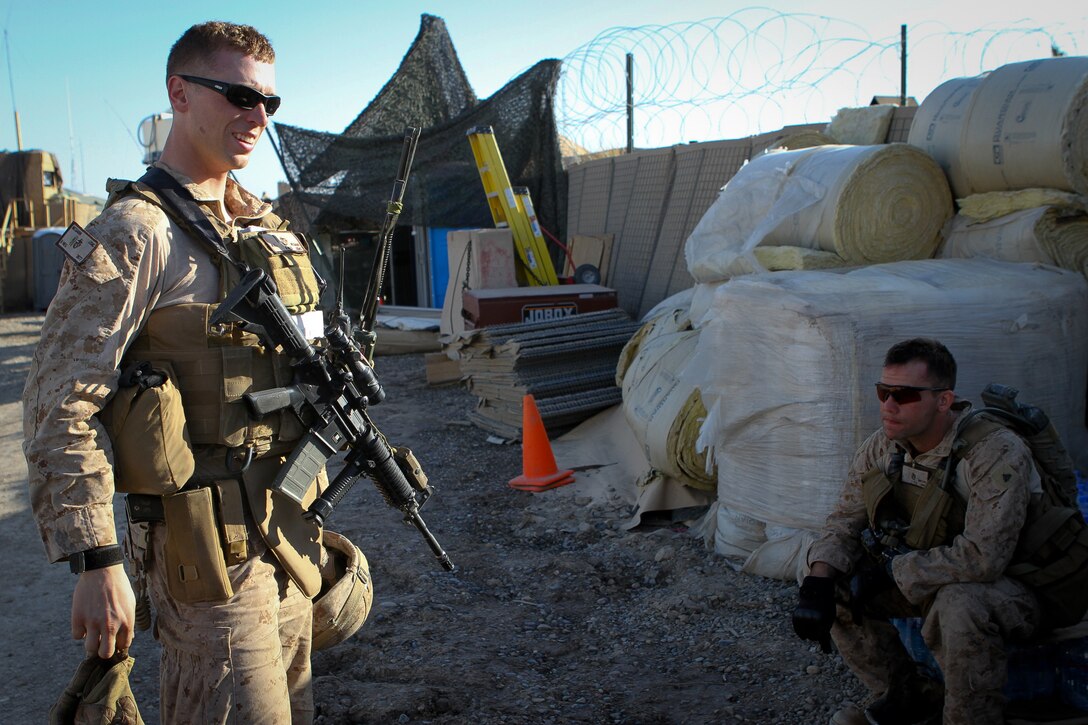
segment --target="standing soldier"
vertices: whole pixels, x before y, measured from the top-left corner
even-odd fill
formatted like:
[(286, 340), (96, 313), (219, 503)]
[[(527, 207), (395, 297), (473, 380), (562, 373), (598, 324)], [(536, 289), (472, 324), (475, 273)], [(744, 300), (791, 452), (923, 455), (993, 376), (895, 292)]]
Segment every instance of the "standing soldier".
[[(49, 309), (24, 393), (24, 433), (33, 508), (50, 561), (68, 561), (78, 578), (72, 601), (72, 636), (84, 639), (87, 654), (107, 658), (132, 643), (138, 601), (150, 596), (156, 612), (155, 633), (163, 646), (160, 707), (164, 723), (307, 723), (314, 718), (311, 685), (312, 600), (321, 590), (322, 531), (295, 502), (267, 489), (302, 430), (288, 410), (255, 422), (246, 415), (242, 394), (290, 383), (289, 361), (232, 324), (209, 325), (209, 316), (239, 278), (237, 261), (268, 271), (303, 332), (320, 334), (319, 286), (309, 262), (306, 239), (289, 232), (269, 206), (232, 181), (230, 171), (243, 168), (281, 102), (275, 93), (274, 52), (267, 38), (250, 26), (210, 21), (188, 29), (170, 50), (165, 77), (174, 122), (160, 161), (138, 182), (110, 181), (107, 208), (85, 231), (72, 226), (59, 243), (68, 257), (56, 297)], [(127, 493), (129, 528), (126, 550), (136, 577), (135, 592), (122, 566), (112, 506), (114, 492)], [(306, 506), (327, 482), (323, 472), (310, 484)]]

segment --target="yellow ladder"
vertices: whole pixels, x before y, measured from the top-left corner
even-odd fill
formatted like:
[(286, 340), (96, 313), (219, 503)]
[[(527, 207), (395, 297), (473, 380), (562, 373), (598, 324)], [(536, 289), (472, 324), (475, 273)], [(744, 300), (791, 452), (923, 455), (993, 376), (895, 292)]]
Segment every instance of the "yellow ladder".
[(509, 228), (529, 285), (536, 286), (558, 285), (558, 279), (533, 209), (526, 187), (512, 187), (496, 142), (493, 129), (489, 126), (479, 126), (468, 130), (467, 136), (479, 171), (493, 219), (497, 228)]

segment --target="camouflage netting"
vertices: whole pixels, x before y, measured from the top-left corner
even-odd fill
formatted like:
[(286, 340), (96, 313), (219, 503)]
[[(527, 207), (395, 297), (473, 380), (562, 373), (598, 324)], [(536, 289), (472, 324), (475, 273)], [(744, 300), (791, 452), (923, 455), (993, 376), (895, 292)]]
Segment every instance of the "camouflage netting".
[(391, 191), (407, 125), (423, 127), (406, 195), (400, 223), (434, 227), (494, 227), (466, 132), (477, 126), (492, 126), (512, 185), (528, 187), (541, 224), (562, 239), (566, 191), (552, 103), (561, 65), (558, 60), (542, 60), (484, 101), (478, 101), (461, 66), (442, 18), (423, 14), (420, 31), (396, 72), (374, 99), (340, 135), (275, 124), (281, 160), (295, 196), (289, 203), (295, 223), (316, 232), (380, 227)]

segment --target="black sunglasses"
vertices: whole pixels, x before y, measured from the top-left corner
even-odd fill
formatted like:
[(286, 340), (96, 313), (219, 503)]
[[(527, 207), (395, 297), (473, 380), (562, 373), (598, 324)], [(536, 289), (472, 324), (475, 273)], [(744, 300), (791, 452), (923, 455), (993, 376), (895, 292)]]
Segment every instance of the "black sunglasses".
[(898, 405), (908, 404), (918, 402), (921, 398), (921, 393), (925, 391), (937, 392), (941, 391), (950, 390), (946, 387), (925, 387), (894, 385), (889, 385), (879, 382), (875, 383), (878, 400), (883, 404), (890, 396)]
[(223, 95), (232, 104), (244, 110), (252, 110), (259, 104), (264, 104), (266, 115), (273, 116), (281, 104), (281, 98), (275, 95), (267, 96), (250, 87), (239, 84), (233, 84), (197, 76), (178, 74), (182, 79), (211, 89)]

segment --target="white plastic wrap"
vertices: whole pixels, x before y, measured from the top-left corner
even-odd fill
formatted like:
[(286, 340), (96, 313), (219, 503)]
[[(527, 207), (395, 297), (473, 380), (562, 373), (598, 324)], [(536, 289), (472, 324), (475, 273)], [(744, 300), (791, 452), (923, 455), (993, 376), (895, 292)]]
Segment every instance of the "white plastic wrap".
[[(815, 147), (801, 150), (768, 153), (756, 159), (774, 159), (768, 162), (746, 164), (721, 191), (718, 198), (697, 224), (685, 244), (685, 256), (689, 271), (697, 282), (711, 283), (721, 281), (735, 274), (761, 270), (748, 253), (785, 219), (817, 203), (826, 194), (826, 190), (802, 177), (791, 177), (791, 171), (800, 160), (815, 152)], [(810, 236), (815, 236), (816, 225), (812, 225)]]
[(866, 267), (843, 274), (816, 272), (782, 272), (739, 277), (719, 287), (700, 338), (699, 348), (687, 370), (700, 388), (709, 413), (696, 445), (709, 446), (718, 467), (718, 499), (732, 511), (785, 527), (819, 529), (837, 500), (848, 464), (858, 445), (880, 424), (873, 384), (879, 379), (884, 352), (894, 343), (915, 336), (935, 337), (947, 345), (959, 363), (958, 393), (977, 402), (980, 391), (992, 381), (1020, 388), (1020, 399), (1045, 408), (1072, 451), (1084, 451), (1086, 372), (1088, 368), (1088, 285), (1082, 275), (1040, 265), (1015, 264), (982, 259), (907, 261)]
[(1039, 207), (1020, 211), (985, 222), (977, 222), (959, 213), (950, 221), (945, 241), (938, 253), (939, 258), (963, 258), (982, 257), (1007, 261), (1055, 264), (1054, 257), (1044, 249), (1036, 233), (1036, 228), (1050, 207)]
[(712, 283), (755, 271), (765, 271), (751, 252), (758, 245), (799, 247), (837, 253), (849, 265), (931, 257), (936, 248), (941, 228), (952, 214), (952, 198), (944, 173), (933, 159), (917, 149), (903, 144), (867, 146), (832, 145), (768, 153), (755, 157), (732, 178), (689, 236), (684, 249), (689, 271), (698, 283)]
[(704, 516), (692, 529), (692, 533), (702, 538), (705, 544), (724, 556), (746, 559), (767, 540), (764, 522), (732, 510), (725, 506), (719, 501), (715, 501)]
[(622, 380), (623, 411), (650, 464), (658, 471), (683, 484), (713, 492), (716, 486), (713, 469), (709, 470), (704, 455), (696, 453), (694, 444), (699, 432), (704, 410), (698, 390), (689, 382), (680, 378), (677, 373), (684, 368), (697, 347), (700, 331), (691, 329), (686, 306), (662, 312), (647, 328), (635, 355)]

